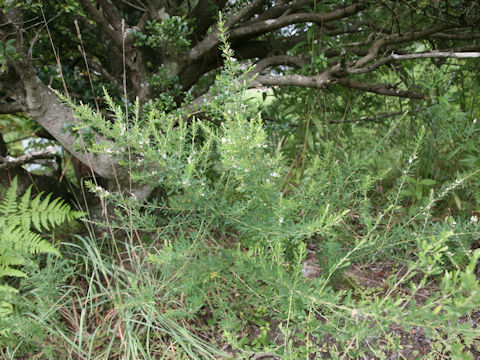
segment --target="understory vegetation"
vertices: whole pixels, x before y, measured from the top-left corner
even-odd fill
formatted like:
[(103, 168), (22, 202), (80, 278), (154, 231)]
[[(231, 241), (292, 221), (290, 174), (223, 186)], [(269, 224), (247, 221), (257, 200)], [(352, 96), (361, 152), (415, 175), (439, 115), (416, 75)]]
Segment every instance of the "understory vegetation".
[[(426, 80), (432, 96), (421, 105), (403, 106), (398, 100), (386, 100), (397, 115), (369, 122), (367, 109), (346, 89), (344, 93), (305, 89), (248, 90), (249, 70), (236, 61), (225, 34), (221, 33), (224, 68), (215, 81), (202, 118), (188, 110), (171, 112), (159, 102), (145, 105), (117, 103), (104, 91), (108, 114), (60, 95), (77, 116), (73, 130), (80, 132), (85, 146), (93, 153), (109, 154), (132, 173), (132, 183), (155, 188), (161, 195), (150, 200), (138, 199), (134, 191), (112, 191), (92, 177), (85, 184), (84, 190), (100, 199), (96, 213), (80, 198), (67, 204), (41, 195), (31, 199), (32, 188), (17, 198), (15, 183), (0, 205), (0, 292), (0, 357), (7, 359), (320, 359), (395, 359), (479, 359), (480, 290), (477, 262), (480, 257), (480, 158), (478, 77), (465, 78), (461, 88), (451, 84), (450, 74), (431, 65)], [(334, 115), (350, 109), (361, 120), (349, 122)], [(474, 66), (469, 60), (451, 60), (454, 68)]]

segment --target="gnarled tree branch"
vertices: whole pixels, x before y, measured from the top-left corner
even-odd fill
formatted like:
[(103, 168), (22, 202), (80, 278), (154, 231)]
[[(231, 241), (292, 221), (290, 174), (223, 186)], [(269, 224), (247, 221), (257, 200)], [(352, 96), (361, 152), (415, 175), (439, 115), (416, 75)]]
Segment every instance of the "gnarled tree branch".
[(336, 83), (342, 86), (354, 89), (386, 96), (415, 99), (428, 99), (428, 95), (412, 91), (398, 89), (396, 85), (388, 84), (372, 84), (360, 82), (344, 78), (336, 79)]
[(10, 156), (2, 157), (0, 155), (0, 170), (6, 170), (21, 166), (25, 164), (33, 162), (39, 159), (52, 159), (58, 157), (58, 155), (50, 150), (36, 150), (38, 151), (33, 151), (27, 154), (25, 154), (16, 158)]

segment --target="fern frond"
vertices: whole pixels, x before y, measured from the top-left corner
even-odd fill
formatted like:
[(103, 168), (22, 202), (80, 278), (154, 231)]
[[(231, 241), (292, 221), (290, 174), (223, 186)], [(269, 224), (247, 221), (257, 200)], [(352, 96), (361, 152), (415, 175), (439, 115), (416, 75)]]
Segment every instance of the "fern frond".
[(41, 231), (40, 218), (40, 214), (37, 210), (41, 199), (40, 193), (31, 201), (30, 205), (31, 219), (35, 227), (38, 231)]
[(7, 215), (16, 213), (17, 211), (17, 193), (18, 185), (17, 178), (15, 177), (12, 182), (12, 183), (11, 187), (7, 190), (5, 197), (0, 204), (0, 214), (7, 216)]
[(61, 198), (57, 198), (50, 202), (51, 194), (47, 195), (42, 201), (40, 201), (43, 194), (39, 194), (31, 201), (29, 212), (30, 218), (36, 230), (41, 231), (47, 230), (48, 232), (52, 228), (61, 224), (67, 221), (74, 220), (84, 215), (80, 212), (72, 211), (69, 205), (65, 203)]
[(18, 189), (16, 177), (0, 205), (0, 240), (0, 278), (5, 276), (18, 277), (24, 277), (27, 275), (20, 270), (12, 267), (25, 264), (30, 255), (42, 253), (61, 256), (59, 250), (53, 245), (46, 240), (38, 233), (32, 231), (31, 224), (39, 232), (50, 229), (68, 220), (72, 220), (83, 216), (83, 213), (71, 210), (70, 206), (59, 198), (51, 201), (51, 193), (42, 199), (43, 193), (38, 194), (32, 199), (31, 197), (32, 187), (28, 188), (19, 200), (16, 194)]
[(2, 255), (0, 255), (0, 264), (1, 264), (5, 266), (17, 265), (21, 265), (25, 263), (25, 259), (21, 256), (17, 254), (13, 253), (12, 255), (13, 250)]
[(17, 226), (17, 223), (12, 225), (6, 226), (0, 228), (0, 254), (5, 253), (12, 249), (15, 249), (22, 242), (18, 239), (22, 237), (25, 231), (22, 228)]
[(18, 293), (18, 290), (8, 285), (4, 284), (0, 284), (0, 294), (11, 294)]
[[(32, 186), (29, 186), (25, 193), (21, 198), (20, 202), (18, 206), (18, 212), (20, 215), (24, 214), (28, 214), (30, 202), (31, 202), (31, 192)], [(30, 229), (31, 221), (31, 217), (29, 216), (21, 216), (21, 220), (22, 226), (25, 229)]]
[(6, 266), (0, 266), (0, 277), (10, 276), (13, 277), (25, 277), (28, 275), (27, 274), (20, 270)]
[(36, 254), (40, 253), (53, 254), (60, 257), (61, 255), (57, 248), (44, 239), (42, 239), (40, 235), (32, 232), (26, 234), (22, 240), (27, 251), (31, 254)]

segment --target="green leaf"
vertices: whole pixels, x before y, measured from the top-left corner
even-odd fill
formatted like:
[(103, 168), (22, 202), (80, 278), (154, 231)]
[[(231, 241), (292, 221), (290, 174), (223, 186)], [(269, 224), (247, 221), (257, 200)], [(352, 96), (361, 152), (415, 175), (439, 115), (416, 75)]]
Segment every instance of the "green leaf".
[(420, 185), (424, 185), (428, 186), (435, 185), (436, 183), (436, 181), (432, 179), (424, 179), (419, 182)]
[(416, 188), (416, 195), (415, 193), (417, 200), (421, 200), (423, 196), (422, 186), (421, 188), (420, 186)]
[(454, 194), (454, 199), (458, 209), (461, 210), (462, 208), (462, 203), (460, 199), (457, 195), (458, 194)]

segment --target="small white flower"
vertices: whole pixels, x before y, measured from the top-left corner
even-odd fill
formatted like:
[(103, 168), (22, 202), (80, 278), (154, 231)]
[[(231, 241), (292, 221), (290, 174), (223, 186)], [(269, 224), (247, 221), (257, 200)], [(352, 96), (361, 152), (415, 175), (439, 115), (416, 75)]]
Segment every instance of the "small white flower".
[(478, 217), (476, 215), (472, 215), (474, 216), (471, 216), (470, 221), (472, 224), (476, 224), (478, 221)]
[(229, 108), (227, 111), (228, 114), (231, 114), (231, 110)]
[(163, 155), (162, 153), (162, 158), (166, 159), (167, 157), (168, 156), (164, 153)]
[(221, 140), (222, 143), (226, 143), (227, 141), (228, 140), (224, 137), (222, 137)]
[(275, 177), (279, 177), (280, 175), (275, 172), (274, 172), (270, 174), (270, 176)]
[(411, 156), (408, 161), (410, 162), (408, 163), (412, 163), (413, 162), (413, 158)]
[(457, 223), (454, 219), (451, 224), (453, 225), (451, 226), (456, 226)]
[(270, 179), (266, 179), (266, 183), (269, 183), (270, 181)]
[(190, 164), (191, 164), (192, 160), (191, 158), (187, 158), (187, 163)]
[(249, 169), (246, 169), (244, 170), (246, 174), (247, 173), (249, 172)]
[(282, 217), (279, 218), (279, 223), (282, 224), (284, 222), (284, 218)]
[(477, 118), (474, 118), (473, 123), (474, 124), (476, 124), (477, 120)]
[(454, 182), (456, 182), (456, 184), (460, 184), (462, 182), (458, 179)]

